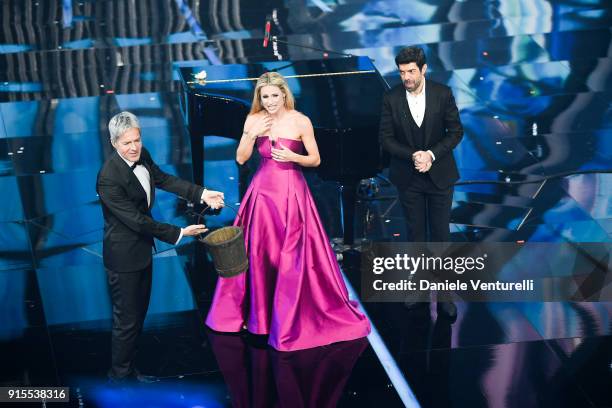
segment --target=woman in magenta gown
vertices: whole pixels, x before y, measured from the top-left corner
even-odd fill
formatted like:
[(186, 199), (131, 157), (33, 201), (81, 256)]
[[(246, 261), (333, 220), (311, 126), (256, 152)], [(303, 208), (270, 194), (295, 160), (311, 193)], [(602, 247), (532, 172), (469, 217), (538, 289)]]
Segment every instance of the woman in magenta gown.
[(273, 71), (262, 75), (257, 81), (251, 111), (245, 122), (244, 129), (237, 152), (237, 160), (241, 165), (248, 160), (256, 147), (261, 157), (261, 163), (241, 203), (239, 213), (233, 225), (243, 226), (250, 270), (235, 277), (219, 278), (206, 324), (217, 332), (239, 332), (245, 328), (251, 333), (269, 336), (269, 344), (279, 351), (292, 351), (365, 337), (370, 331), (369, 321), (348, 296), (347, 289), (309, 189), (300, 167), (316, 167), (321, 162), (311, 122), (307, 117), (294, 109), (294, 98), (283, 76)]

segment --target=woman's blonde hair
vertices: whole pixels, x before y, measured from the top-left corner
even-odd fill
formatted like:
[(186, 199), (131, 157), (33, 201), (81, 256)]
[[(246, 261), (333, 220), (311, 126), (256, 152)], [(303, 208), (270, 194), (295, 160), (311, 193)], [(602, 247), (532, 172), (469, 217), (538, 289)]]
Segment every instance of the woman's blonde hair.
[(261, 89), (265, 86), (272, 85), (278, 87), (282, 92), (284, 96), (284, 105), (286, 109), (291, 110), (295, 109), (295, 102), (294, 97), (284, 77), (280, 74), (276, 72), (266, 72), (258, 78), (255, 88), (250, 114), (253, 114), (259, 112), (264, 109), (261, 103)]

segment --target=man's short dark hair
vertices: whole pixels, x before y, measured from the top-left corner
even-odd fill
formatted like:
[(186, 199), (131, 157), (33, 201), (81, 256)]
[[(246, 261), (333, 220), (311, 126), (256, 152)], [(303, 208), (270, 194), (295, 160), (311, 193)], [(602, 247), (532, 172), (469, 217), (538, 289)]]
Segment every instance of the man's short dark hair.
[(401, 49), (395, 58), (396, 65), (399, 67), (400, 64), (404, 64), (415, 63), (418, 67), (420, 71), (426, 63), (426, 58), (425, 53), (423, 49), (419, 47), (407, 47), (402, 49)]

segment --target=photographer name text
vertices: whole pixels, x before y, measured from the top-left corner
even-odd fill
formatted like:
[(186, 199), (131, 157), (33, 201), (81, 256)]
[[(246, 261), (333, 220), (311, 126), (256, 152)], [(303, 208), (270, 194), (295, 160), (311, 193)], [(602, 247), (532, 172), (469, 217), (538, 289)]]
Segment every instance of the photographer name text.
[(511, 282), (499, 281), (487, 282), (476, 279), (472, 279), (467, 282), (463, 282), (459, 280), (453, 281), (446, 280), (441, 282), (422, 279), (417, 282), (405, 279), (395, 282), (385, 282), (382, 280), (373, 280), (373, 289), (376, 291), (407, 291), (426, 290), (449, 291), (466, 291), (470, 290), (479, 291), (534, 291), (534, 281), (531, 279), (525, 279), (519, 282)]

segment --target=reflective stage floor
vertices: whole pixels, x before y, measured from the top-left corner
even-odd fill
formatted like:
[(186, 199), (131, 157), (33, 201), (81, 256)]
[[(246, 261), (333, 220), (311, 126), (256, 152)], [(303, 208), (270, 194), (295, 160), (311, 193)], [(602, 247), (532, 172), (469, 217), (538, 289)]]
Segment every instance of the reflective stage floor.
[[(161, 382), (119, 389), (107, 386), (105, 374), (110, 360), (110, 302), (102, 259), (102, 215), (95, 189), (96, 174), (111, 149), (106, 124), (120, 109), (134, 112), (141, 120), (144, 143), (163, 170), (191, 180), (193, 170), (190, 139), (180, 105), (179, 67), (324, 58), (318, 48), (370, 58), (389, 86), (399, 83), (393, 58), (403, 45), (422, 45), (428, 54), (428, 77), (453, 87), (466, 134), (455, 152), (462, 178), (455, 189), (451, 220), (452, 241), (479, 242), (612, 242), (612, 4), (608, 1), (416, 1), (320, 0), (212, 1), (180, 0), (33, 1), (5, 0), (0, 3), (0, 195), (0, 386), (70, 386), (71, 400), (66, 406), (118, 407), (325, 406), (360, 407), (612, 407), (612, 302), (458, 303), (458, 321), (451, 322), (426, 309), (408, 310), (402, 303), (363, 303), (376, 331), (370, 338), (300, 352), (280, 353), (266, 347), (265, 339), (249, 335), (224, 335), (207, 331), (202, 323), (211, 302), (216, 275), (200, 243), (185, 239), (177, 247), (157, 242), (151, 303), (136, 362), (143, 372), (161, 377)], [(373, 187), (363, 184), (355, 218), (355, 238), (379, 241), (401, 241), (405, 236), (404, 221), (394, 190), (383, 171)], [(205, 137), (205, 185), (224, 191), (228, 203), (240, 203), (239, 169), (234, 160), (236, 141), (222, 137)], [(337, 184), (308, 173), (308, 180), (330, 239), (342, 236)], [(159, 191), (153, 213), (157, 219), (182, 226), (194, 222), (187, 206), (172, 195)], [(349, 283), (359, 289), (359, 253), (350, 250), (343, 253), (343, 269)], [(272, 14), (272, 33), (285, 42), (262, 48), (266, 15)], [(235, 214), (226, 210), (206, 221), (212, 227), (229, 224)]]

